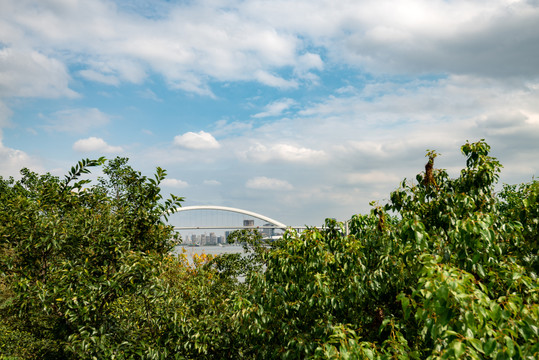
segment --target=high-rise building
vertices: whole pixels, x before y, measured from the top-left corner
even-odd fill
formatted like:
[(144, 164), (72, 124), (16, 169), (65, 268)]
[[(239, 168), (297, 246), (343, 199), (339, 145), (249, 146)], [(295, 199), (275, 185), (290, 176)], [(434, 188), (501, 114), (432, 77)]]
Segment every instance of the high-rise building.
[(243, 226), (246, 227), (254, 227), (254, 220), (243, 220)]
[(265, 227), (262, 229), (262, 233), (265, 239), (266, 238), (271, 238), (275, 233), (275, 229), (273, 228), (267, 228), (273, 224), (268, 223), (267, 223), (263, 225)]

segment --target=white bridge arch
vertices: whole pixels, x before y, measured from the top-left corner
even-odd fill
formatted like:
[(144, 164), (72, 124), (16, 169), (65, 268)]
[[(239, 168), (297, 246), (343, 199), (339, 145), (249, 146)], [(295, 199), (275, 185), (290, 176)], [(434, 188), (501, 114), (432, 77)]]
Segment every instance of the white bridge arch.
[[(207, 205), (203, 205), (199, 206), (193, 206), (179, 207), (175, 209), (175, 213), (187, 211), (202, 210), (215, 210), (232, 212), (246, 215), (262, 220), (272, 225), (272, 227), (282, 229), (284, 230), (288, 228), (288, 226), (278, 221), (266, 216), (250, 211), (237, 208), (221, 206)], [(178, 229), (179, 227), (175, 227)]]

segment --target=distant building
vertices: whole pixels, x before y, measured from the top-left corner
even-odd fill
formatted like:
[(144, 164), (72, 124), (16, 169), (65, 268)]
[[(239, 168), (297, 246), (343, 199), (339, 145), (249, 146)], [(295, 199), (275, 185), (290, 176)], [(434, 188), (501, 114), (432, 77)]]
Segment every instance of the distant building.
[(254, 227), (254, 220), (243, 220), (243, 226), (246, 227)]
[(273, 228), (265, 228), (273, 225), (269, 223), (267, 223), (262, 226), (266, 227), (261, 230), (263, 231), (261, 231), (264, 238), (270, 238), (275, 235), (275, 229)]

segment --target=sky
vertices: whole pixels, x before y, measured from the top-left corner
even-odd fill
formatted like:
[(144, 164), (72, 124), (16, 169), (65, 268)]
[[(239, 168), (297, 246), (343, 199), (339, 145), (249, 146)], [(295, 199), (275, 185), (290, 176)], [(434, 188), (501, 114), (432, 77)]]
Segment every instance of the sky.
[(404, 178), (412, 180), (424, 169), (426, 150), (433, 149), (440, 153), (434, 168), (444, 168), (455, 178), (466, 162), (459, 149), (464, 142), (485, 139), (504, 166), (500, 179), (502, 183), (530, 182), (539, 170), (539, 0), (406, 0), (398, 1), (376, 0), (195, 0), (0, 0), (0, 175), (18, 177), (21, 167), (62, 176), (81, 158), (128, 156), (132, 167), (151, 177), (158, 165), (168, 171), (162, 191), (185, 197), (184, 205), (219, 205), (251, 210), (292, 226), (320, 226), (326, 217), (345, 221), (355, 214), (369, 212), (371, 200), (383, 204)]

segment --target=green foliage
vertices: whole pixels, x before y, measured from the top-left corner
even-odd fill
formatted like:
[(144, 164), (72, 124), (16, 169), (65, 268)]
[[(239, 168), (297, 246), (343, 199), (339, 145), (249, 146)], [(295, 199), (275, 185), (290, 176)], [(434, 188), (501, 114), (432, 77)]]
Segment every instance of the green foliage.
[(243, 254), (237, 253), (223, 254), (213, 259), (211, 264), (218, 272), (220, 278), (233, 279), (244, 278), (253, 273), (261, 271), (265, 265), (265, 255), (270, 251), (270, 242), (263, 239), (262, 233), (255, 229), (243, 229), (231, 232), (227, 238), (227, 243), (232, 244), (236, 243), (242, 245), (244, 251)]
[[(489, 155), (490, 148), (483, 140), (461, 146), (467, 165), (454, 180), (444, 170), (435, 168), (436, 151), (428, 150), (426, 169), (411, 182), (404, 180), (385, 205), (374, 204), (369, 214), (355, 215), (344, 224), (329, 218), (322, 228), (310, 228), (300, 233), (288, 230), (280, 241), (265, 243), (257, 232), (237, 231), (231, 238), (245, 247), (246, 256), (197, 257), (190, 263), (183, 253), (176, 257), (167, 254), (177, 242), (163, 217), (180, 204), (181, 198), (161, 199), (159, 185), (166, 173), (158, 168), (154, 178), (147, 178), (127, 166), (127, 159), (80, 161), (63, 180), (47, 175), (40, 176), (23, 169), (22, 180), (0, 179), (0, 314), (5, 321), (0, 326), (0, 358), (91, 358), (206, 359), (240, 358), (253, 359), (534, 359), (539, 358), (538, 207), (539, 182), (505, 186), (498, 194), (494, 191), (502, 164)], [(94, 186), (78, 178), (92, 166), (103, 166), (104, 177)]]
[(250, 274), (251, 291), (237, 302), (243, 334), (247, 340), (246, 351), (254, 357), (269, 358), (339, 358), (400, 359), (485, 358), (506, 359), (537, 358), (539, 353), (537, 257), (537, 181), (514, 188), (507, 185), (498, 197), (493, 190), (502, 165), (489, 155), (490, 147), (483, 141), (465, 144), (461, 149), (466, 158), (466, 167), (457, 179), (450, 179), (444, 170), (434, 169), (435, 152), (429, 151), (425, 172), (416, 177), (416, 184), (405, 181), (392, 193), (388, 204), (374, 207), (369, 215), (356, 215), (346, 224), (351, 233), (346, 234), (344, 224), (329, 220), (323, 229), (309, 229), (300, 234), (290, 232), (265, 255), (266, 270)]
[(107, 358), (124, 348), (124, 325), (117, 322), (112, 306), (123, 298), (143, 293), (152, 286), (155, 276), (155, 266), (174, 246), (172, 228), (163, 223), (162, 214), (179, 206), (181, 198), (174, 197), (162, 203), (159, 184), (166, 174), (159, 167), (154, 179), (143, 176), (126, 165), (127, 160), (118, 158), (109, 162), (103, 170), (109, 179), (100, 179), (100, 185), (87, 188), (88, 180), (77, 180), (81, 175), (89, 173), (89, 167), (104, 165), (104, 159), (80, 161), (62, 181), (48, 174), (41, 176), (24, 169), (21, 180), (1, 180), (0, 209), (0, 274), (4, 288), (1, 306), (2, 316), (11, 324), (3, 329), (8, 336), (1, 336), (5, 344), (11, 333), (21, 334), (20, 340), (11, 345), (8, 354), (30, 358), (61, 358), (76, 357), (86, 353), (88, 357)]
[(504, 217), (522, 225), (522, 240), (515, 244), (510, 250), (515, 256), (519, 258), (526, 268), (532, 271), (536, 277), (539, 273), (539, 181), (533, 180), (532, 182), (518, 185), (505, 185), (502, 191), (499, 195), (502, 200), (500, 204), (500, 211)]

